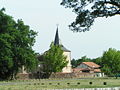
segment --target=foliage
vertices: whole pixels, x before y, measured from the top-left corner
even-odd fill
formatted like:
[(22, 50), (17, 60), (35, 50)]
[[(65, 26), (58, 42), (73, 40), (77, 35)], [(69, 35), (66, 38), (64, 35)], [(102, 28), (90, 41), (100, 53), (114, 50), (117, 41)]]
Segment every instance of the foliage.
[(94, 58), (96, 59), (91, 59), (91, 61), (96, 63), (97, 64), (101, 66), (102, 73), (103, 71), (106, 75), (111, 76), (119, 76), (120, 74), (120, 51), (118, 51), (115, 49), (109, 48), (109, 50), (104, 52), (102, 56), (103, 57)]
[(77, 67), (80, 63), (85, 62), (90, 62), (92, 60), (89, 58), (86, 57), (88, 56), (85, 56), (81, 57), (82, 58), (75, 60), (76, 59), (72, 59), (71, 63), (73, 68)]
[(36, 65), (37, 61), (35, 52), (32, 49), (33, 44), (34, 46), (35, 41), (35, 37), (37, 33), (32, 30), (30, 30), (29, 26), (23, 24), (25, 23), (21, 20), (18, 20), (17, 22), (10, 16), (4, 13), (4, 10), (6, 9), (1, 9), (0, 12), (0, 79), (7, 79), (11, 78), (17, 74), (19, 70), (23, 66), (29, 70), (32, 70)]
[(90, 29), (91, 25), (93, 25), (94, 20), (99, 17), (107, 17), (105, 18), (113, 16), (118, 15), (120, 14), (120, 0), (62, 0), (61, 6), (62, 5), (68, 8), (73, 8), (73, 13), (74, 11), (77, 15), (76, 19), (70, 26), (70, 27), (73, 31), (82, 32), (86, 31)]
[(74, 68), (78, 66), (78, 64), (77, 60), (73, 59), (72, 58), (71, 63), (72, 67)]
[(53, 72), (61, 72), (64, 66), (65, 67), (67, 65), (66, 56), (63, 55), (63, 50), (62, 50), (60, 45), (54, 45), (53, 42), (50, 46), (50, 49), (46, 52), (45, 52), (43, 57), (44, 61), (43, 60), (44, 66), (44, 70), (43, 71), (47, 73), (49, 75)]
[(102, 63), (102, 58), (100, 57), (96, 58), (91, 60), (102, 67), (103, 66)]
[(104, 52), (102, 58), (102, 66), (103, 64), (102, 68), (103, 72), (106, 72), (104, 73), (110, 76), (114, 76), (118, 74), (120, 74), (120, 51), (118, 51), (115, 49), (110, 48), (109, 50)]

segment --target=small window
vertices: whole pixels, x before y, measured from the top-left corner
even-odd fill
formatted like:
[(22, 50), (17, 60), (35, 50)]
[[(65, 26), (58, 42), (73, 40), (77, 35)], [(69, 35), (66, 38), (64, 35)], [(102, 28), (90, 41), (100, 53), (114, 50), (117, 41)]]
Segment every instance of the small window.
[(84, 70), (81, 72), (89, 73), (91, 71), (89, 70)]

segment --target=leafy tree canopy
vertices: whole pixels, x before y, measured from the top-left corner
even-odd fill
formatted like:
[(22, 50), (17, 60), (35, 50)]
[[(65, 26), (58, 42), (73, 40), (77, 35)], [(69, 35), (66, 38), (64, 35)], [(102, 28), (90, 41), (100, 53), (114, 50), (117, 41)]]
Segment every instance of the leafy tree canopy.
[(102, 67), (103, 66), (102, 63), (102, 57), (98, 57), (91, 60)]
[(82, 58), (75, 60), (76, 59), (72, 59), (71, 63), (73, 68), (77, 67), (80, 63), (85, 62), (91, 62), (92, 59), (88, 58), (86, 57), (88, 56), (85, 56), (81, 57)]
[(11, 78), (16, 75), (21, 67), (24, 66), (29, 70), (32, 70), (36, 65), (37, 61), (35, 52), (32, 49), (33, 44), (34, 46), (35, 41), (35, 37), (37, 33), (32, 30), (30, 30), (30, 28), (27, 24), (26, 26), (22, 20), (18, 20), (17, 22), (10, 16), (4, 13), (5, 8), (4, 10), (4, 8), (0, 10), (0, 79), (7, 79)]
[(61, 6), (62, 5), (68, 8), (73, 8), (73, 13), (74, 11), (77, 15), (76, 19), (70, 26), (70, 28), (74, 31), (81, 32), (88, 31), (96, 18), (101, 17), (107, 17), (105, 18), (117, 15), (120, 15), (120, 0), (62, 0)]
[(118, 74), (120, 77), (120, 51), (112, 48), (109, 48), (109, 50), (105, 51), (101, 57), (96, 58), (92, 59), (85, 57), (87, 56), (80, 57), (82, 58), (75, 60), (74, 58), (71, 62), (73, 68), (74, 68), (78, 66), (81, 62), (94, 62), (99, 65), (101, 66), (102, 73), (103, 71), (106, 75), (111, 76), (116, 76), (117, 78)]
[(115, 75), (120, 74), (120, 51), (118, 51), (115, 49), (110, 48), (109, 50), (104, 52), (102, 58), (102, 65), (103, 63), (102, 69), (105, 73), (106, 74), (112, 76), (110, 75)]
[(47, 73), (49, 75), (53, 72), (61, 72), (64, 67), (66, 66), (68, 62), (66, 60), (66, 56), (63, 55), (63, 50), (62, 50), (60, 45), (54, 45), (53, 42), (50, 46), (50, 49), (46, 52), (44, 54), (42, 58), (43, 59), (45, 60), (42, 60), (44, 64), (44, 66), (43, 71)]

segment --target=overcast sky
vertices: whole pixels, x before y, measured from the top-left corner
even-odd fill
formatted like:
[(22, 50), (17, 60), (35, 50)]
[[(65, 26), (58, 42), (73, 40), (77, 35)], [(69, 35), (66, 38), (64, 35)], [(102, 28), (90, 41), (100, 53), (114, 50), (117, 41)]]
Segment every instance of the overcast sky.
[(36, 52), (40, 53), (40, 54), (49, 49), (50, 43), (54, 40), (56, 29), (56, 24), (59, 24), (59, 28), (58, 26), (59, 32), (59, 36), (62, 43), (67, 49), (71, 50), (72, 59), (73, 58), (77, 59), (85, 55), (90, 58), (95, 58), (101, 56), (104, 51), (108, 50), (108, 48), (114, 48), (118, 50), (120, 50), (120, 16), (117, 16), (109, 18), (100, 18), (96, 19), (96, 20), (90, 31), (83, 33), (73, 33), (73, 32), (69, 30), (68, 25), (73, 21), (74, 21), (76, 15), (69, 9), (67, 9), (60, 5), (61, 0), (0, 0), (0, 8), (5, 7), (6, 9), (6, 13), (12, 16), (15, 20), (20, 19), (21, 19), (28, 25), (34, 30), (38, 32), (38, 36), (36, 38), (36, 42), (34, 47), (33, 48)]

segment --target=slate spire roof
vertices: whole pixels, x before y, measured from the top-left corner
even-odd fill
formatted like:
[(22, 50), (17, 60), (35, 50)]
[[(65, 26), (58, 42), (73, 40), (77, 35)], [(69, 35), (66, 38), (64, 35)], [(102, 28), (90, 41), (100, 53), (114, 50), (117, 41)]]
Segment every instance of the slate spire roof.
[(56, 33), (54, 43), (54, 45), (60, 45), (59, 36), (58, 32), (58, 28), (57, 26)]
[(58, 28), (57, 26), (56, 33), (54, 43), (54, 45), (58, 45), (62, 45), (61, 49), (64, 51), (69, 52), (71, 51), (67, 49), (61, 44), (60, 43), (60, 41), (58, 32)]

